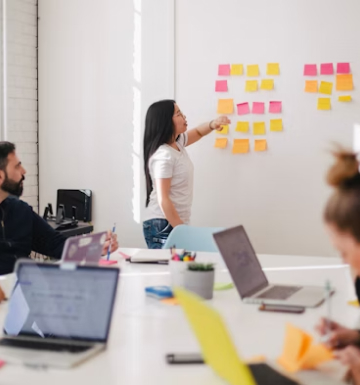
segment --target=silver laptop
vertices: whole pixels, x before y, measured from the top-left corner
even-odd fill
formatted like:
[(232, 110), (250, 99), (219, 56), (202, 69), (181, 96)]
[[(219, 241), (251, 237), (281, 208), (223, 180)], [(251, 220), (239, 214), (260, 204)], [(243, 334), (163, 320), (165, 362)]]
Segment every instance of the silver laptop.
[(105, 269), (97, 266), (77, 266), (73, 264), (62, 264), (58, 265), (19, 260), (16, 266), (17, 279), (8, 306), (8, 311), (4, 325), (4, 335), (0, 342), (0, 359), (8, 363), (21, 364), (33, 367), (44, 368), (48, 367), (69, 368), (78, 364), (93, 356), (106, 348), (117, 288), (119, 268), (110, 267)]
[(247, 303), (266, 304), (277, 304), (293, 306), (314, 307), (318, 306), (325, 298), (325, 291), (322, 287), (310, 286), (290, 286), (270, 284), (267, 279), (243, 226), (238, 226), (213, 234), (213, 236), (221, 254), (228, 268), (230, 274), (242, 300)]
[(68, 238), (65, 243), (62, 253), (61, 262), (71, 262), (79, 264), (87, 264), (92, 263), (97, 264), (100, 260), (103, 247), (106, 240), (107, 232), (102, 232), (98, 233), (87, 234), (82, 236), (77, 236)]

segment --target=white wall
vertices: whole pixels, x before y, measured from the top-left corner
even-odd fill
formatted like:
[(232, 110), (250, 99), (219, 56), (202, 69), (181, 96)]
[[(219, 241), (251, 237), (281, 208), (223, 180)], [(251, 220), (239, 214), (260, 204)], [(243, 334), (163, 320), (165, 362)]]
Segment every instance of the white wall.
[(34, 210), (38, 210), (38, 165), (37, 98), (37, 0), (8, 0), (4, 9), (6, 13), (5, 60), (6, 77), (3, 85), (6, 89), (5, 96), (2, 101), (5, 114), (4, 126), (2, 132), (2, 140), (8, 140), (16, 143), (18, 154), (27, 170), (23, 199), (33, 206)]
[[(281, 76), (275, 78), (276, 91), (267, 94), (263, 91), (251, 94), (244, 92), (245, 76), (231, 80), (233, 88), (229, 94), (236, 102), (282, 100), (283, 108), (284, 133), (267, 133), (269, 150), (265, 153), (233, 156), (229, 148), (225, 151), (213, 149), (214, 136), (209, 136), (189, 150), (195, 166), (195, 185), (192, 221), (195, 225), (229, 226), (242, 223), (248, 231), (257, 252), (266, 253), (327, 255), (334, 254), (322, 227), (322, 212), (329, 190), (325, 185), (324, 176), (331, 160), (326, 151), (334, 141), (351, 146), (353, 124), (360, 121), (359, 94), (360, 74), (360, 53), (358, 49), (360, 3), (356, 0), (341, 1), (313, 0), (256, 0), (252, 1), (240, 0), (181, 0), (176, 2), (176, 99), (182, 111), (186, 113), (190, 127), (216, 117), (216, 103), (221, 94), (215, 94), (214, 89), (218, 64), (227, 63), (259, 64), (263, 75), (268, 62), (280, 62)], [(336, 92), (332, 96), (333, 111), (316, 111), (316, 100), (319, 95), (304, 94), (303, 64), (308, 63), (350, 61), (356, 89), (351, 93), (355, 101), (349, 104), (337, 103)], [(239, 117), (232, 115), (232, 131), (230, 138), (250, 137), (251, 143), (255, 137), (235, 134), (234, 127)], [(270, 121), (268, 114), (256, 119)], [(248, 115), (250, 121), (255, 120), (256, 116)]]
[(40, 155), (40, 206), (42, 210), (48, 202), (55, 203), (57, 188), (89, 188), (94, 192), (93, 211), (94, 224), (97, 230), (112, 227), (113, 222), (117, 221), (117, 231), (122, 246), (144, 246), (140, 216), (145, 201), (143, 189), (143, 168), (141, 160), (142, 136), (144, 112), (150, 102), (163, 97), (173, 97), (174, 78), (173, 69), (173, 1), (163, 0), (149, 1), (87, 0), (39, 0), (39, 133)]

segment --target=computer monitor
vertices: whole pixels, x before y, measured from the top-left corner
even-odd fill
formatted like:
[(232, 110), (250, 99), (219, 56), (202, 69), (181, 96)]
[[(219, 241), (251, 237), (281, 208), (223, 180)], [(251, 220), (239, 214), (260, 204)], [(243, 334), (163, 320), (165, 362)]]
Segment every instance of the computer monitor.
[(88, 189), (71, 190), (59, 189), (57, 192), (57, 203), (56, 207), (58, 211), (60, 205), (64, 205), (65, 214), (65, 218), (72, 218), (73, 214), (72, 207), (75, 206), (76, 208), (76, 215), (75, 219), (86, 222), (90, 222), (92, 219), (92, 191)]

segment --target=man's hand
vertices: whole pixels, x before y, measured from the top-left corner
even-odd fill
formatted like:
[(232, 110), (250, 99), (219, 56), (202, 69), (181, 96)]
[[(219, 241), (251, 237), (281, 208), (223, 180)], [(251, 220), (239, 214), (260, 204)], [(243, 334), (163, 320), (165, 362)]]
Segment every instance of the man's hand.
[(111, 253), (115, 252), (119, 247), (118, 241), (117, 239), (117, 235), (112, 233), (111, 231), (108, 231), (105, 243), (104, 243), (102, 251), (102, 256), (108, 255), (107, 254), (109, 246), (110, 245), (111, 245), (110, 250)]

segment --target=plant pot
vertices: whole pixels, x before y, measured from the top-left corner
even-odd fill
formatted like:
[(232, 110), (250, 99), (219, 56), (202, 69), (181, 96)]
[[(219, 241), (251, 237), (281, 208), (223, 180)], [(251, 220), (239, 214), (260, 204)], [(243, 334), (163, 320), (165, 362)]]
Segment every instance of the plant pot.
[(196, 271), (186, 270), (184, 273), (184, 288), (192, 292), (205, 299), (213, 299), (213, 291), (215, 274), (215, 270), (209, 271)]

